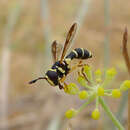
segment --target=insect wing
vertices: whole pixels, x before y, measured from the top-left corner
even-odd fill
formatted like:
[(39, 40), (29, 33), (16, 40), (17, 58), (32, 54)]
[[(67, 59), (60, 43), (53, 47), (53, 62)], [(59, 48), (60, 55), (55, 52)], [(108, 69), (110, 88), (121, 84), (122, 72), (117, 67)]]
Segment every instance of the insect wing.
[(57, 60), (58, 62), (58, 59), (61, 53), (62, 49), (63, 48), (61, 44), (57, 43), (56, 39), (52, 44), (51, 49), (53, 60), (54, 64)]
[(67, 35), (66, 39), (63, 50), (60, 61), (61, 64), (63, 60), (66, 54), (66, 53), (72, 42), (72, 40), (73, 40), (76, 33), (77, 27), (77, 23), (74, 23), (71, 27)]

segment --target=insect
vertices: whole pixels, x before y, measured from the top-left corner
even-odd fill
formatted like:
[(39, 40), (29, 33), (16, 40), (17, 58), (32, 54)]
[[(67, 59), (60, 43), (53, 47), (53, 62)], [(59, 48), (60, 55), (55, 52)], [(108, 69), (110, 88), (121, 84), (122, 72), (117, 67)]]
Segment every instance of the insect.
[(29, 84), (32, 84), (41, 79), (46, 79), (51, 86), (56, 86), (58, 85), (60, 89), (63, 89), (65, 87), (66, 83), (64, 82), (67, 75), (77, 68), (82, 66), (81, 62), (78, 64), (72, 67), (70, 67), (70, 64), (73, 59), (87, 59), (92, 57), (92, 53), (87, 50), (82, 48), (77, 48), (73, 50), (66, 56), (66, 53), (69, 48), (76, 33), (77, 27), (77, 23), (74, 23), (71, 27), (67, 34), (67, 35), (62, 52), (60, 59), (58, 61), (58, 48), (59, 44), (55, 40), (52, 44), (51, 49), (54, 63), (51, 68), (52, 69), (47, 70), (44, 77), (40, 77), (29, 82)]

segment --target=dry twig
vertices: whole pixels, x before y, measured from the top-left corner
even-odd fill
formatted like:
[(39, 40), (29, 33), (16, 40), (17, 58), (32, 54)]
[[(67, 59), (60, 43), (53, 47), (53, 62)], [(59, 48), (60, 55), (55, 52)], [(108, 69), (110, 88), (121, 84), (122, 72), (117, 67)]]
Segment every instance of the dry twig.
[[(130, 77), (130, 59), (128, 53), (127, 47), (128, 33), (127, 28), (125, 28), (125, 32), (124, 30), (122, 45), (123, 43), (123, 53), (122, 51), (125, 61), (128, 71)], [(128, 92), (128, 130), (130, 130), (130, 89)]]
[(123, 54), (127, 68), (128, 68), (129, 76), (130, 74), (130, 60), (127, 49), (127, 45), (128, 33), (127, 29), (126, 27), (123, 35), (123, 42), (122, 40), (123, 46)]

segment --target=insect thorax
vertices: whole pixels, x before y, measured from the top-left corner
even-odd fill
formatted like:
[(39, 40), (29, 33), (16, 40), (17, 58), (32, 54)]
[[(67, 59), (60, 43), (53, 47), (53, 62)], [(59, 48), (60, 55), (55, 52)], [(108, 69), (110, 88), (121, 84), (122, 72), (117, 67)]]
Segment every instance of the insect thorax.
[(46, 74), (47, 81), (53, 86), (55, 86), (59, 84), (60, 79), (61, 79), (68, 74), (70, 69), (69, 68), (68, 63), (67, 65), (66, 61), (63, 61), (63, 63), (60, 63), (60, 61), (56, 61), (58, 62), (55, 62), (53, 66), (52, 65), (51, 69), (48, 70)]

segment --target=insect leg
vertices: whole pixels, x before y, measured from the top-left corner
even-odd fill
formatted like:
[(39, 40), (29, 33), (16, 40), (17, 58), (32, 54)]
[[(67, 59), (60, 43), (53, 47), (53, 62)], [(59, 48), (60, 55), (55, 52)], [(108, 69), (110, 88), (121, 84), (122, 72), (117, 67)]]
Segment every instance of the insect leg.
[(63, 84), (65, 85), (61, 85), (61, 83), (59, 83), (59, 88), (62, 89), (67, 89), (67, 85), (68, 86), (65, 82)]
[(66, 76), (62, 76), (64, 77), (60, 79), (60, 83), (63, 83), (65, 80)]
[(60, 82), (59, 85), (59, 89), (64, 89), (64, 88), (63, 84), (62, 86)]
[(62, 77), (59, 81), (59, 87), (60, 89), (64, 89), (64, 86), (60, 84), (63, 83), (66, 77), (64, 75), (63, 78)]
[(77, 65), (73, 66), (69, 72), (70, 73), (77, 69), (77, 68), (85, 66), (87, 64), (82, 64), (82, 61), (79, 61), (79, 63)]
[(84, 77), (89, 84), (90, 84), (90, 82), (85, 73), (84, 72), (84, 66), (88, 64), (82, 64), (82, 61), (80, 61), (79, 64), (76, 65), (72, 67), (69, 73), (70, 73), (80, 67), (82, 67), (80, 73), (78, 70), (78, 73), (79, 75)]
[(91, 83), (88, 78), (84, 72), (84, 68), (82, 68), (80, 72), (78, 70), (78, 75), (84, 77), (85, 79), (88, 83), (88, 84), (92, 84)]

